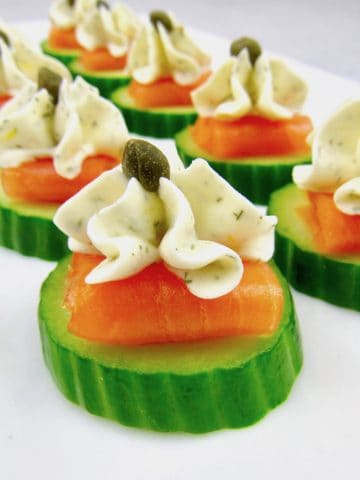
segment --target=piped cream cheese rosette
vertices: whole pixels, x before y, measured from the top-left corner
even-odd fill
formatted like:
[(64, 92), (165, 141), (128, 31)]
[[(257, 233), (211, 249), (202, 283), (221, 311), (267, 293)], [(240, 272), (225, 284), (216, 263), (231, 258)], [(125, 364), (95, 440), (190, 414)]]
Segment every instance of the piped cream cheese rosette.
[(142, 141), (132, 140), (127, 144), (122, 165), (100, 176), (60, 207), (54, 219), (55, 224), (70, 238), (69, 246), (73, 251), (99, 253), (106, 257), (87, 277), (87, 283), (100, 283), (123, 279), (135, 274), (155, 262), (162, 260), (167, 268), (183, 280), (191, 293), (201, 298), (217, 298), (230, 292), (237, 286), (243, 275), (243, 259), (267, 262), (273, 254), (276, 217), (262, 215), (256, 207), (211, 169), (203, 159), (195, 160), (190, 167), (181, 171), (171, 172), (166, 159), (155, 147)]
[(0, 39), (0, 95), (7, 94), (11, 96), (16, 94), (24, 87), (32, 81), (18, 68), (9, 48), (5, 42), (1, 37)]
[(17, 96), (7, 103), (0, 111), (0, 168), (9, 168), (16, 167), (25, 162), (31, 161), (35, 158), (50, 156), (53, 149), (54, 143), (51, 119), (54, 113), (54, 105), (51, 97), (47, 90), (43, 89), (39, 91), (35, 85), (31, 84), (24, 87)]
[(96, 8), (97, 0), (55, 0), (50, 8), (50, 18), (53, 24), (60, 28), (67, 29), (73, 28), (77, 26), (82, 19), (87, 15), (90, 9)]
[(134, 40), (139, 33), (141, 29), (143, 24), (139, 16), (131, 9), (126, 5), (122, 3), (117, 2), (112, 9), (112, 14), (114, 21), (114, 23), (118, 31), (121, 31), (129, 40)]
[(70, 80), (71, 78), (70, 72), (58, 61), (32, 49), (27, 43), (13, 28), (8, 26), (0, 19), (0, 94), (16, 95), (22, 88), (31, 83), (35, 86), (41, 68), (46, 68), (65, 79)]
[(66, 178), (73, 178), (80, 173), (83, 161), (88, 156), (100, 152), (117, 158), (121, 158), (125, 144), (128, 138), (128, 132), (122, 115), (114, 105), (100, 96), (98, 90), (83, 80), (79, 77), (71, 84), (63, 84), (60, 90), (59, 102), (55, 116), (55, 129), (56, 135), (59, 140), (54, 156), (55, 169)]
[[(293, 184), (289, 184), (272, 195), (269, 207), (271, 213), (277, 215), (279, 220), (276, 234), (277, 244), (275, 259), (277, 264), (295, 288), (302, 292), (342, 307), (360, 311), (359, 287), (360, 283), (360, 97), (345, 103), (332, 114), (310, 137), (312, 144), (312, 165), (296, 166), (293, 170)], [(300, 275), (293, 272), (307, 272)]]
[(292, 169), (296, 164), (310, 163), (310, 149), (306, 139), (312, 128), (312, 123), (309, 117), (300, 113), (306, 99), (308, 90), (305, 82), (285, 61), (262, 52), (260, 44), (254, 38), (242, 37), (230, 43), (230, 56), (206, 81), (190, 92), (196, 118), (190, 125), (176, 133), (175, 140), (178, 152), (185, 164), (199, 157), (205, 159), (239, 191), (245, 192), (249, 199), (260, 204), (268, 204), (271, 193), (291, 181)]
[(305, 81), (294, 72), (285, 61), (277, 58), (272, 58), (260, 51), (258, 56), (254, 59), (251, 58), (248, 48), (243, 48), (237, 55), (233, 55), (220, 66), (204, 84), (192, 92), (193, 104), (201, 117), (213, 117), (225, 120), (233, 120), (249, 114), (254, 114), (272, 119), (288, 119), (301, 110), (306, 98), (308, 89)]
[(133, 78), (138, 82), (144, 84), (150, 84), (162, 78), (172, 77), (174, 81), (180, 85), (190, 85), (197, 81), (205, 72), (209, 70), (211, 59), (192, 39), (188, 34), (183, 26), (176, 21), (175, 18), (163, 12), (153, 12), (151, 16), (151, 23), (145, 25), (136, 40), (130, 52), (128, 65)]
[(163, 11), (152, 11), (150, 15), (150, 22), (145, 24), (132, 46), (128, 57), (127, 68), (130, 83), (124, 85), (112, 92), (111, 99), (122, 111), (130, 131), (145, 136), (161, 138), (170, 138), (183, 127), (193, 123), (197, 116), (191, 100), (190, 92), (203, 82), (209, 76), (210, 58), (190, 37), (183, 26), (178, 23), (174, 18)]
[(37, 82), (38, 75), (41, 68), (47, 68), (63, 78), (70, 80), (71, 76), (67, 68), (60, 62), (55, 59), (41, 53), (30, 47), (28, 42), (14, 29), (8, 26), (0, 19), (0, 31), (4, 34), (8, 44), (9, 49), (16, 64), (23, 74), (35, 83)]
[(312, 138), (312, 165), (294, 167), (293, 178), (298, 187), (309, 191), (334, 193), (334, 201), (337, 208), (342, 212), (348, 215), (360, 215), (360, 99), (347, 102), (342, 106), (315, 132)]
[[(0, 112), (0, 166), (4, 168), (16, 167), (35, 158), (50, 156), (54, 158), (54, 166), (57, 173), (64, 178), (73, 179), (80, 173), (82, 165), (87, 156), (98, 153), (107, 154), (120, 159), (128, 136), (127, 130), (122, 115), (111, 103), (100, 96), (96, 88), (89, 85), (79, 77), (73, 83), (56, 76), (58, 83), (59, 90), (56, 94), (51, 87), (52, 81), (48, 79), (50, 89), (42, 88), (32, 85), (24, 87), (17, 97), (6, 104)], [(54, 95), (59, 97), (54, 102)]]
[(113, 9), (105, 2), (96, 2), (95, 7), (89, 10), (79, 23), (76, 30), (76, 35), (79, 42), (85, 49), (91, 51), (102, 47), (107, 48), (113, 57), (120, 57), (127, 54), (133, 41), (141, 27), (141, 22), (134, 12), (124, 5), (118, 3)]
[(136, 36), (141, 28), (141, 22), (137, 15), (122, 3), (117, 3), (113, 8), (105, 1), (98, 1), (94, 7), (90, 9), (76, 27), (75, 31), (76, 41), (81, 48), (73, 58), (69, 60), (69, 67), (74, 77), (81, 76), (91, 84), (97, 87), (103, 97), (109, 98), (116, 89), (128, 84), (131, 80), (127, 64), (130, 50)]

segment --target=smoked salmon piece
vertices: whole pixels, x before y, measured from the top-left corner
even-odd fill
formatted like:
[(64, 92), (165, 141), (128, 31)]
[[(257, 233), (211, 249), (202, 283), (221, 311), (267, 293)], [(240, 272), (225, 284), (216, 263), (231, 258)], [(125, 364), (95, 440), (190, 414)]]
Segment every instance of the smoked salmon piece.
[(253, 115), (248, 115), (233, 121), (227, 121), (209, 117), (199, 117), (190, 130), (195, 141), (202, 149), (220, 159), (244, 157), (299, 154), (308, 153), (310, 149), (306, 139), (312, 128), (311, 120), (307, 116), (295, 115), (289, 120), (275, 120)]
[(80, 57), (79, 61), (85, 70), (90, 71), (104, 71), (121, 70), (125, 68), (127, 61), (127, 55), (120, 57), (113, 57), (110, 53), (106, 48), (99, 48), (93, 51), (83, 51)]
[(102, 261), (103, 257), (76, 253), (73, 256), (67, 280), (67, 285), (64, 304), (70, 313), (69, 331), (75, 335), (88, 340), (109, 344), (137, 345), (159, 343), (180, 342), (241, 335), (269, 335), (275, 331), (281, 320), (284, 300), (281, 286), (277, 277), (269, 264), (263, 263), (246, 263), (243, 277), (237, 288), (227, 295), (211, 300), (198, 298), (189, 292), (184, 282), (167, 269), (163, 263), (155, 263), (128, 279), (93, 285), (86, 284), (85, 279), (89, 272)]
[(191, 91), (201, 85), (209, 76), (211, 72), (207, 72), (194, 83), (190, 85), (179, 85), (171, 78), (164, 78), (150, 84), (141, 84), (134, 80), (133, 79), (129, 86), (129, 93), (134, 99), (137, 106), (141, 108), (149, 108), (193, 105), (190, 95)]
[(350, 253), (360, 253), (360, 215), (347, 215), (337, 209), (333, 199), (333, 193), (322, 193), (308, 192), (308, 197), (310, 201), (310, 205), (302, 209), (300, 213), (302, 217), (310, 227), (313, 233), (315, 243), (319, 251), (325, 253), (341, 254)]
[(9, 197), (29, 201), (39, 202), (62, 203), (68, 199), (106, 170), (114, 168), (120, 161), (116, 158), (101, 154), (87, 157), (83, 164), (81, 173), (76, 178), (69, 180), (57, 174), (55, 170), (52, 158), (43, 158), (22, 164), (14, 168), (6, 168), (2, 169), (1, 174), (2, 185), (5, 192)]
[(75, 28), (65, 29), (59, 28), (53, 25), (50, 30), (49, 35), (48, 42), (51, 47), (59, 49), (82, 49), (82, 47), (79, 43), (76, 37)]

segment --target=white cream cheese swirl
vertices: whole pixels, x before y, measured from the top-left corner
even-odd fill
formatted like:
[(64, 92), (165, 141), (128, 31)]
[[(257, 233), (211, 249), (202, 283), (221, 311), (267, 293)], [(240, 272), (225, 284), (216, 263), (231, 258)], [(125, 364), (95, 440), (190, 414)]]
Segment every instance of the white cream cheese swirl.
[(43, 89), (38, 92), (36, 86), (32, 84), (26, 86), (10, 101), (6, 103), (0, 111), (0, 167), (4, 168), (17, 166), (22, 163), (34, 160), (34, 158), (45, 157), (51, 155), (54, 144), (52, 126), (52, 117), (54, 113), (54, 107), (52, 99), (47, 91)]
[[(35, 84), (37, 83), (39, 70), (44, 67), (47, 68), (67, 80), (71, 80), (71, 75), (67, 68), (62, 63), (57, 60), (31, 48), (26, 40), (19, 35), (16, 30), (8, 26), (0, 18), (0, 31), (6, 35), (9, 41), (9, 46), (6, 45), (3, 40), (0, 40), (1, 50), (0, 69), (0, 76), (2, 76), (1, 70), (7, 73), (9, 68), (14, 68), (9, 66), (10, 57), (18, 70), (20, 71), (23, 77), (23, 82), (19, 85), (18, 80), (16, 85), (16, 92), (25, 85), (24, 77)], [(11, 79), (15, 80), (13, 74), (12, 77), (8, 77), (9, 86), (11, 89), (15, 88), (11, 84)]]
[(225, 120), (233, 120), (249, 114), (255, 114), (274, 119), (283, 119), (290, 118), (301, 109), (305, 101), (308, 89), (305, 82), (282, 60), (275, 58), (270, 58), (263, 52), (257, 59), (252, 67), (247, 49), (243, 49), (237, 57), (232, 56), (202, 85), (191, 93), (194, 105), (201, 117), (213, 117)]
[(116, 29), (124, 34), (129, 40), (134, 40), (141, 30), (143, 25), (143, 23), (136, 13), (123, 3), (117, 3), (112, 7), (112, 14), (114, 22)]
[(159, 22), (155, 28), (152, 24), (146, 24), (135, 41), (130, 53), (128, 63), (129, 70), (136, 81), (143, 84), (149, 84), (165, 77), (172, 77), (177, 84), (184, 85), (189, 85), (197, 81), (205, 72), (209, 70), (211, 59), (203, 50), (199, 48), (186, 32), (183, 26), (179, 24), (172, 18), (173, 28), (170, 32)]
[(0, 94), (5, 94), (14, 95), (18, 92), (24, 87), (31, 82), (31, 81), (17, 66), (9, 48), (4, 41), (0, 37)]
[(64, 29), (68, 29), (76, 27), (81, 20), (87, 15), (90, 9), (96, 8), (97, 0), (74, 0), (73, 6), (69, 0), (55, 0), (50, 8), (50, 18), (53, 24), (60, 28)]
[(75, 178), (81, 171), (82, 164), (87, 156), (98, 153), (107, 154), (120, 159), (125, 144), (128, 138), (128, 133), (122, 115), (114, 105), (100, 96), (97, 89), (89, 85), (78, 76), (75, 81), (71, 83), (65, 80), (61, 84), (58, 103), (55, 107), (51, 97), (45, 89), (38, 91), (36, 87), (32, 85), (26, 87), (12, 100), (7, 103), (0, 111), (0, 167), (16, 167), (22, 163), (31, 161), (35, 158), (50, 156), (54, 157), (54, 166), (57, 173), (63, 177), (69, 179)]
[(54, 130), (57, 143), (54, 153), (54, 166), (58, 174), (69, 179), (74, 178), (80, 173), (83, 162), (87, 156), (98, 153), (107, 154), (116, 158), (121, 158), (125, 144), (128, 139), (128, 132), (122, 114), (112, 103), (99, 95), (98, 89), (90, 85), (79, 76), (71, 83), (63, 82), (60, 89), (59, 102), (55, 111), (54, 122)]
[(140, 21), (133, 11), (121, 4), (118, 4), (112, 9), (103, 6), (99, 6), (90, 10), (79, 23), (76, 30), (76, 35), (79, 42), (84, 48), (91, 51), (101, 47), (107, 48), (113, 57), (121, 57), (128, 53), (132, 41), (141, 27)]
[(242, 258), (250, 260), (267, 261), (273, 255), (275, 217), (262, 215), (257, 208), (210, 168), (204, 160), (198, 159), (188, 168), (180, 172), (172, 172), (171, 179), (161, 178), (158, 193), (147, 192), (136, 178), (127, 179), (120, 166), (103, 174), (60, 207), (54, 218), (55, 224), (70, 237), (69, 246), (73, 251), (102, 253), (106, 258), (88, 275), (86, 281), (91, 284), (123, 279), (135, 274), (156, 261), (163, 260), (167, 268), (183, 279), (189, 291), (200, 298), (216, 298), (231, 292), (240, 282), (243, 272)]
[(346, 215), (360, 215), (360, 98), (346, 103), (337, 110), (312, 136), (312, 165), (302, 166), (296, 166), (293, 171), (293, 178), (298, 187), (311, 191), (334, 193), (335, 206)]

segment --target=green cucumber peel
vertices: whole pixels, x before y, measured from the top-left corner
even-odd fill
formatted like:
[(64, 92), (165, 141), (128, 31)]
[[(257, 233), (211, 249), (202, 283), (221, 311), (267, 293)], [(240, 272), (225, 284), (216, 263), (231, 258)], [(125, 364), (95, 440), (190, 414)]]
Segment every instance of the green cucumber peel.
[(63, 49), (55, 48), (50, 46), (48, 40), (43, 40), (40, 45), (42, 52), (58, 60), (66, 66), (69, 67), (69, 64), (78, 58), (81, 54), (81, 50), (73, 49)]
[(39, 322), (44, 358), (57, 386), (68, 399), (96, 415), (108, 418), (128, 426), (166, 432), (176, 432), (203, 433), (225, 428), (239, 428), (253, 424), (286, 399), (302, 364), (302, 352), (295, 311), (290, 291), (284, 279), (273, 263), (273, 267), (280, 280), (284, 293), (284, 308), (282, 320), (276, 332), (272, 336), (238, 337), (199, 342), (133, 347), (103, 345), (81, 339), (68, 332), (69, 312), (63, 308), (64, 288), (70, 257), (63, 259), (43, 284), (39, 308)]
[(208, 161), (212, 168), (228, 181), (233, 187), (254, 203), (266, 205), (268, 203), (271, 193), (291, 181), (292, 171), (295, 165), (311, 163), (310, 154), (294, 155), (268, 156), (227, 159), (223, 161), (217, 159), (198, 146), (193, 138), (189, 126), (180, 132), (175, 136), (176, 148), (184, 164), (187, 166), (196, 158), (203, 158)]
[(84, 68), (77, 58), (68, 65), (69, 69), (73, 76), (80, 76), (89, 83), (99, 89), (100, 94), (106, 98), (110, 98), (114, 91), (115, 91), (120, 87), (128, 85), (132, 79), (125, 70), (111, 71), (89, 71), (84, 69)]
[(27, 256), (37, 257), (42, 259), (51, 261), (58, 260), (66, 255), (69, 251), (67, 247), (67, 238), (53, 223), (53, 217), (59, 205), (27, 203), (13, 200), (6, 196), (0, 186), (0, 245), (20, 253)]
[(164, 107), (144, 109), (137, 107), (133, 99), (129, 93), (128, 87), (122, 87), (115, 91), (111, 96), (111, 100), (122, 112), (129, 130), (131, 132), (146, 136), (158, 138), (172, 138), (176, 133), (187, 125), (194, 123), (198, 115), (192, 106)]
[(360, 311), (360, 255), (326, 255), (318, 252), (310, 229), (301, 218), (297, 210), (308, 203), (306, 192), (299, 190), (294, 184), (290, 184), (272, 194), (269, 205), (269, 214), (278, 216), (275, 240), (276, 244), (274, 259), (289, 282), (295, 289), (301, 292), (339, 306)]

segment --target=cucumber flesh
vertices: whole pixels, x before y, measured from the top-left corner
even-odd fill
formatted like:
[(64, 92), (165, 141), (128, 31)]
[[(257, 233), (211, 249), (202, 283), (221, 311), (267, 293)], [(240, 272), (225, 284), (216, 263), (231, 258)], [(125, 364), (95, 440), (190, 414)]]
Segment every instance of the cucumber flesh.
[(11, 199), (7, 197), (0, 185), (0, 245), (18, 252), (24, 255), (36, 257), (46, 260), (57, 260), (61, 258), (69, 252), (67, 245), (67, 237), (57, 229), (52, 220), (58, 206), (53, 204), (43, 204), (27, 203)]
[(77, 59), (80, 55), (81, 51), (74, 49), (61, 49), (55, 48), (50, 46), (47, 40), (43, 40), (40, 45), (42, 52), (58, 60), (64, 64), (69, 68), (70, 63)]
[(131, 347), (102, 345), (79, 338), (68, 332), (69, 312), (63, 308), (64, 288), (70, 258), (64, 258), (45, 282), (42, 288), (39, 312), (39, 321), (44, 357), (57, 386), (69, 400), (80, 405), (93, 414), (109, 418), (129, 426), (161, 431), (183, 431), (193, 433), (202, 433), (224, 428), (239, 428), (255, 423), (270, 410), (285, 400), (302, 365), (302, 355), (296, 317), (290, 292), (284, 279), (273, 265), (283, 287), (285, 302), (282, 320), (276, 332), (270, 336), (230, 338), (199, 342)]
[(295, 165), (311, 163), (310, 154), (273, 156), (251, 157), (227, 159), (223, 161), (217, 159), (198, 146), (193, 138), (189, 126), (180, 132), (175, 136), (176, 148), (185, 165), (189, 165), (195, 158), (203, 158), (236, 189), (254, 203), (267, 205), (270, 195), (273, 191), (289, 183), (292, 177), (292, 170)]
[(306, 206), (309, 202), (306, 192), (298, 189), (294, 184), (290, 184), (272, 194), (269, 205), (269, 214), (278, 216), (278, 222), (276, 233), (275, 261), (292, 286), (296, 289), (311, 296), (319, 298), (336, 305), (360, 311), (360, 255), (326, 255), (317, 251), (311, 230), (299, 213), (299, 209)]
[(191, 106), (162, 107), (156, 108), (142, 109), (136, 106), (134, 99), (130, 95), (128, 87), (122, 87), (117, 90), (111, 95), (111, 99), (116, 106), (122, 111), (129, 131), (142, 135), (159, 138), (172, 138), (176, 133), (187, 125), (192, 123), (196, 120), (197, 116), (195, 109)]
[(69, 65), (69, 69), (74, 77), (78, 75), (85, 79), (89, 83), (94, 86), (98, 88), (102, 96), (106, 98), (110, 98), (111, 94), (117, 89), (122, 86), (126, 85), (130, 82), (131, 78), (128, 74), (121, 71), (106, 71), (102, 72), (90, 71), (85, 70), (79, 61), (80, 60), (73, 60)]

